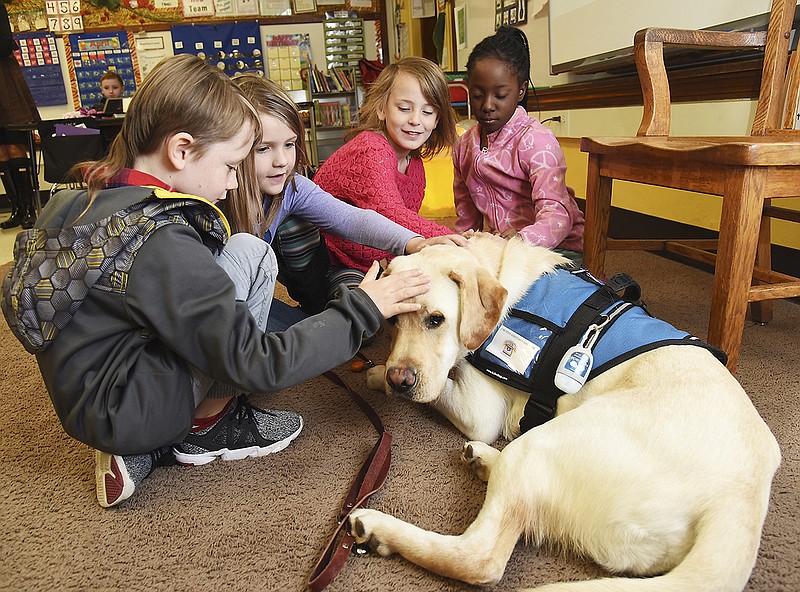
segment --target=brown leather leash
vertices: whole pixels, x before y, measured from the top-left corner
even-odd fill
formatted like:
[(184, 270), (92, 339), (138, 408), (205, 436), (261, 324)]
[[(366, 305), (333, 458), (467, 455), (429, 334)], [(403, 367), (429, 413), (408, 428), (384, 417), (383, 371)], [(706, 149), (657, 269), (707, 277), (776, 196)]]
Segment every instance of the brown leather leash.
[(348, 518), (354, 510), (364, 505), (370, 496), (382, 487), (386, 479), (391, 461), (391, 449), (392, 437), (385, 429), (378, 415), (365, 400), (352, 389), (334, 372), (328, 371), (324, 376), (347, 391), (353, 400), (370, 420), (380, 437), (361, 468), (348, 493), (343, 506), (337, 518), (337, 526), (312, 572), (307, 583), (308, 587), (314, 592), (319, 592), (329, 585), (340, 571), (356, 545), (354, 537), (349, 533)]

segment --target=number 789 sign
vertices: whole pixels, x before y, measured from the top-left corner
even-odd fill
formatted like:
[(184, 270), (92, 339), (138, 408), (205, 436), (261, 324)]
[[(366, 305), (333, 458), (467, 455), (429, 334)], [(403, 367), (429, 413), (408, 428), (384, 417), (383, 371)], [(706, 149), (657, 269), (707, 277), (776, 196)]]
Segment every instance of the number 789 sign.
[(83, 31), (83, 18), (81, 12), (81, 0), (46, 0), (45, 6), (48, 24), (48, 28), (55, 33), (71, 33)]

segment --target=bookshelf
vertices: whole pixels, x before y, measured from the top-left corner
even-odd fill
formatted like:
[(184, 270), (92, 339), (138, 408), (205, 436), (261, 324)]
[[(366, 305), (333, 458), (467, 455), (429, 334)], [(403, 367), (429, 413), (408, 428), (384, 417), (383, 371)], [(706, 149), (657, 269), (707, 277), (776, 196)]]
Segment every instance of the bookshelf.
[(318, 166), (337, 149), (343, 145), (346, 132), (356, 123), (359, 104), (356, 70), (332, 66), (326, 75), (313, 65), (308, 72), (308, 83), (309, 97), (313, 104), (315, 121), (313, 139), (314, 166)]

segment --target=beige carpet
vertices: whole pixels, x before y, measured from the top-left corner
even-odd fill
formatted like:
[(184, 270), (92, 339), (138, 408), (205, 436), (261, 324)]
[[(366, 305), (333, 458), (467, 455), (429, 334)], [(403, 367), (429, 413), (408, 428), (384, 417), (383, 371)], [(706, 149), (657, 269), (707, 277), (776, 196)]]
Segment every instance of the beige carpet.
[[(0, 412), (5, 422), (0, 434), (0, 589), (19, 591), (60, 590), (227, 590), (303, 591), (307, 577), (334, 525), (334, 517), (353, 477), (376, 438), (370, 424), (340, 389), (321, 377), (277, 394), (254, 397), (258, 404), (302, 412), (306, 429), (287, 450), (267, 458), (226, 463), (221, 461), (199, 468), (168, 467), (155, 472), (131, 499), (118, 509), (102, 510), (94, 499), (93, 451), (62, 433), (33, 361), (1, 323), (0, 337), (3, 359), (0, 369)], [(800, 591), (800, 462), (798, 440), (800, 390), (798, 340), (800, 306), (787, 302), (776, 303), (776, 320), (767, 327), (747, 326), (738, 377), (780, 441), (785, 461), (776, 478), (759, 557), (748, 590), (763, 592)], [(387, 483), (370, 504), (423, 526), (455, 535), (471, 521), (481, 505), (485, 487), (463, 471), (457, 459), (463, 439), (455, 429), (431, 410), (364, 391), (363, 376), (342, 367), (337, 372), (372, 402), (395, 438), (394, 459)], [(704, 337), (711, 279), (708, 274), (652, 255), (612, 253), (608, 272), (625, 270), (639, 280), (653, 312), (682, 328)], [(455, 591), (475, 588), (429, 574), (399, 558), (352, 557), (329, 591)], [(501, 583), (490, 590), (505, 591), (562, 579), (579, 579), (600, 574), (595, 566), (574, 557), (562, 557), (519, 544)], [(378, 361), (385, 355), (388, 341), (383, 337), (365, 351)]]

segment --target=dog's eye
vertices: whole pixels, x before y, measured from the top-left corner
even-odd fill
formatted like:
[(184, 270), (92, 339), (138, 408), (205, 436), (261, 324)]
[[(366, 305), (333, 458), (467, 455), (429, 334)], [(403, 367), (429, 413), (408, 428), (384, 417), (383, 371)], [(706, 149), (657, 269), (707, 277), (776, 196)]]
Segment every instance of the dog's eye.
[(443, 323), (445, 319), (444, 315), (440, 314), (432, 314), (425, 319), (426, 327), (430, 329), (438, 327)]
[(396, 315), (387, 319), (387, 321), (390, 325), (395, 326), (397, 322), (397, 317)]

